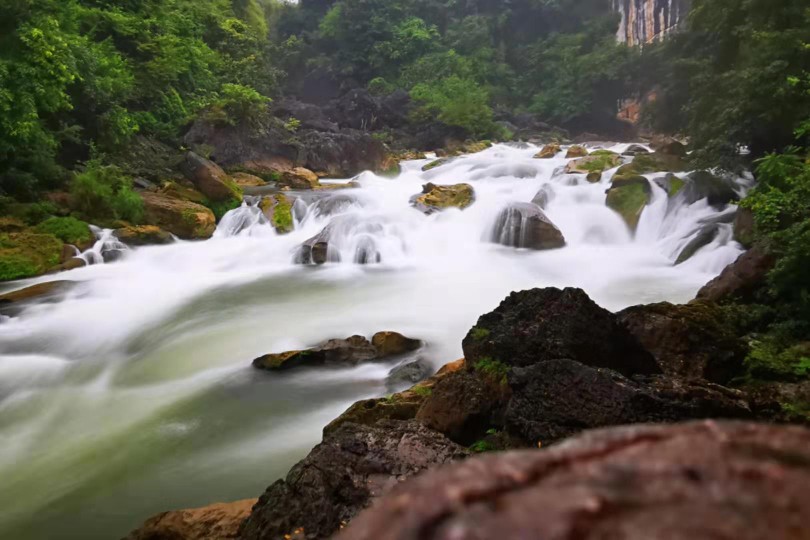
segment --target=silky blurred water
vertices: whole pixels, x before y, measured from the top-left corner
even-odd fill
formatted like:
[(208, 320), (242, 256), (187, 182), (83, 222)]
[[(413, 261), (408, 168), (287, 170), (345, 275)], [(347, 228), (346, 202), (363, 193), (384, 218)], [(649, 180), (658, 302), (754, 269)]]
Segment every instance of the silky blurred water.
[[(337, 370), (307, 370), (280, 375), (255, 372), (250, 360), (262, 354), (315, 345), (325, 339), (392, 330), (426, 341), (424, 355), (437, 367), (462, 356), (461, 341), (478, 316), (493, 309), (511, 291), (544, 286), (580, 286), (608, 310), (654, 301), (684, 302), (742, 252), (725, 224), (715, 239), (684, 264), (674, 266), (678, 254), (706, 221), (722, 214), (704, 201), (672, 208), (664, 191), (652, 181), (653, 199), (643, 214), (636, 236), (604, 202), (612, 171), (596, 184), (562, 173), (566, 159), (533, 160), (537, 147), (497, 146), (423, 173), (424, 161), (408, 162), (399, 178), (382, 178), (366, 172), (357, 179), (362, 188), (337, 192), (348, 198), (329, 216), (310, 194), (295, 207), (300, 220), (294, 233), (281, 237), (247, 205), (226, 217), (214, 238), (204, 242), (184, 242), (129, 251), (116, 263), (91, 265), (56, 277), (79, 282), (62, 302), (32, 307), (0, 325), (0, 539), (107, 539), (123, 536), (154, 512), (257, 496), (320, 440), (321, 428), (356, 400), (385, 394), (390, 362)], [(509, 202), (528, 202), (545, 185), (553, 195), (545, 213), (560, 228), (569, 244), (564, 249), (542, 252), (519, 250), (489, 243), (496, 218)], [(471, 183), (476, 191), (476, 203), (465, 211), (451, 210), (425, 217), (408, 203), (427, 181), (437, 184)], [(320, 231), (333, 222), (332, 247), (344, 262), (315, 267), (292, 265), (296, 247)], [(380, 264), (359, 265), (352, 262), (360, 245), (380, 256)]]

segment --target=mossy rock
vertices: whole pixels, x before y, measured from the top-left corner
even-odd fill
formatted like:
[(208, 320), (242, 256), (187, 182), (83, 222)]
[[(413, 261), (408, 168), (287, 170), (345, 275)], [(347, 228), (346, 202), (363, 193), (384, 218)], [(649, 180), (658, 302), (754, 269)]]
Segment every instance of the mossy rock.
[(143, 226), (129, 226), (120, 228), (115, 230), (115, 235), (118, 240), (128, 246), (135, 247), (150, 245), (159, 245), (172, 243), (174, 239), (171, 234), (156, 226), (149, 225)]
[(395, 177), (400, 175), (402, 171), (399, 159), (392, 155), (388, 155), (383, 160), (379, 168), (377, 169), (376, 174), (386, 177)]
[(445, 186), (441, 186), (428, 183), (423, 188), (423, 194), (415, 198), (415, 206), (420, 210), (426, 213), (431, 213), (449, 208), (454, 208), (465, 209), (474, 203), (475, 199), (475, 194), (472, 186), (468, 184), (460, 184)]
[(72, 217), (52, 217), (35, 226), (35, 231), (42, 234), (50, 234), (58, 238), (65, 243), (73, 245), (77, 247), (82, 251), (92, 247), (96, 239), (87, 223)]
[(5, 281), (33, 277), (43, 274), (60, 263), (63, 251), (63, 242), (54, 235), (24, 232), (22, 233), (6, 233), (0, 234), (0, 281)]
[(264, 197), (260, 203), (260, 208), (265, 216), (279, 234), (286, 234), (294, 231), (294, 223), (292, 211), (293, 202), (288, 197), (283, 194), (275, 194), (275, 195)]
[(436, 168), (444, 165), (452, 161), (452, 158), (447, 157), (443, 157), (435, 160), (427, 164), (422, 167), (422, 171), (425, 172), (432, 170)]
[(571, 174), (583, 174), (600, 173), (618, 166), (622, 163), (622, 159), (618, 154), (612, 153), (606, 154), (594, 154), (571, 161), (566, 165), (566, 173)]
[(288, 170), (281, 173), (278, 183), (283, 186), (298, 190), (311, 190), (320, 186), (320, 182), (317, 174), (310, 170), (302, 167), (298, 167)]
[(194, 188), (186, 186), (176, 182), (170, 181), (164, 184), (160, 189), (160, 193), (170, 197), (199, 204), (204, 204), (207, 199), (201, 192)]
[(216, 219), (214, 213), (208, 208), (199, 204), (170, 197), (159, 193), (143, 192), (140, 196), (144, 202), (146, 224), (155, 225), (183, 239), (205, 239), (211, 237), (216, 227)]
[(544, 146), (534, 157), (536, 159), (550, 159), (555, 157), (561, 150), (561, 146), (556, 143), (552, 143)]
[(584, 157), (588, 155), (588, 151), (585, 147), (578, 145), (574, 145), (569, 148), (566, 154), (566, 159)]
[(244, 195), (242, 189), (234, 181), (219, 165), (192, 152), (188, 152), (181, 167), (185, 175), (204, 196), (209, 200), (217, 203), (235, 201), (241, 203)]
[(651, 189), (646, 177), (635, 175), (631, 176), (615, 175), (611, 187), (608, 191), (606, 201), (607, 206), (617, 212), (625, 221), (630, 229), (635, 231), (642, 213), (651, 198)]
[(232, 178), (237, 185), (242, 188), (259, 187), (265, 186), (267, 183), (265, 180), (255, 175), (244, 172), (236, 172), (231, 175)]
[(686, 163), (681, 157), (677, 156), (655, 153), (653, 154), (641, 154), (634, 157), (633, 161), (620, 167), (616, 174), (625, 175), (637, 175), (654, 173), (659, 172), (683, 172), (686, 168)]

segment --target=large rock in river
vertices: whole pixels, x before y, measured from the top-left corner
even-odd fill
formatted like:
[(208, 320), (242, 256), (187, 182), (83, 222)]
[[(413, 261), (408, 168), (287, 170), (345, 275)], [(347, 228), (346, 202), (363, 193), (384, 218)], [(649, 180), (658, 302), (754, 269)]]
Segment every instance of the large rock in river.
[(188, 152), (181, 167), (186, 176), (203, 195), (213, 202), (242, 201), (242, 190), (225, 172), (219, 165), (192, 152)]
[(611, 187), (607, 190), (606, 205), (620, 215), (631, 230), (635, 230), (637, 226), (643, 211), (650, 202), (652, 192), (648, 180), (642, 176), (627, 176), (618, 174), (613, 177)]
[(473, 187), (468, 184), (444, 185), (437, 185), (429, 183), (424, 185), (422, 194), (414, 197), (413, 203), (416, 208), (425, 213), (429, 214), (449, 208), (458, 208), (463, 210), (473, 204), (475, 200), (475, 195)]
[(810, 511), (808, 488), (810, 484), (810, 432), (805, 428), (707, 421), (669, 426), (633, 426), (588, 432), (546, 451), (526, 451), (478, 457), (419, 476), (400, 485), (343, 530), (336, 540), (471, 540), (476, 539), (523, 540), (531, 537), (548, 540), (587, 539), (639, 540), (662, 539), (806, 540), (810, 537), (805, 520)]
[(491, 238), (493, 242), (513, 247), (537, 250), (544, 250), (562, 248), (566, 243), (564, 237), (560, 231), (537, 205), (530, 203), (511, 203), (508, 207), (501, 211), (494, 226)]
[(561, 146), (556, 143), (552, 143), (544, 146), (534, 157), (537, 159), (550, 159), (555, 157), (561, 150)]
[(216, 219), (212, 211), (208, 208), (199, 204), (151, 192), (141, 192), (140, 195), (144, 203), (146, 221), (151, 225), (155, 225), (183, 239), (206, 239), (211, 237), (216, 227)]
[(116, 238), (122, 243), (129, 247), (136, 247), (149, 245), (168, 244), (174, 241), (173, 236), (169, 233), (156, 226), (150, 225), (142, 226), (129, 226), (117, 229), (114, 232)]
[(315, 447), (306, 458), (294, 466), (285, 479), (272, 484), (260, 498), (240, 532), (243, 540), (281, 539), (303, 529), (306, 538), (323, 539), (330, 537), (375, 500), (389, 491), (398, 483), (429, 468), (467, 457), (467, 452), (438, 433), (427, 428), (415, 421), (399, 421), (383, 420), (371, 426), (347, 423), (328, 433), (321, 444)]
[(719, 276), (715, 278), (698, 291), (697, 299), (716, 302), (733, 298), (748, 299), (765, 284), (766, 277), (775, 264), (776, 258), (765, 246), (758, 245), (743, 254), (733, 263), (724, 269)]
[(472, 366), (486, 360), (501, 362), (510, 367), (524, 367), (559, 358), (568, 358), (590, 366), (611, 368), (626, 375), (661, 372), (652, 356), (646, 351), (613, 314), (597, 305), (581, 289), (568, 289), (545, 288), (512, 293), (492, 312), (480, 317), (477, 324), (463, 340), (463, 348), (468, 364)]

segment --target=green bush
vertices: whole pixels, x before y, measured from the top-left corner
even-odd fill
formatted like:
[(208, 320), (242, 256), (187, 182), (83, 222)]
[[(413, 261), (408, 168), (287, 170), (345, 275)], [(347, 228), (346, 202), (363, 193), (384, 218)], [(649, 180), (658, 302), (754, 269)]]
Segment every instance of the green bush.
[(235, 126), (241, 122), (256, 124), (268, 118), (268, 105), (272, 100), (262, 95), (253, 88), (237, 84), (225, 83), (221, 88), (205, 114), (205, 118), (215, 123)]
[(69, 244), (78, 245), (85, 245), (93, 241), (94, 236), (87, 223), (72, 217), (51, 217), (38, 225), (35, 229), (38, 233), (50, 234)]
[(75, 176), (71, 186), (71, 191), (76, 209), (89, 219), (120, 219), (136, 223), (140, 222), (143, 216), (143, 203), (140, 197), (133, 191), (131, 179), (122, 172), (118, 167), (110, 165), (104, 165), (98, 160), (93, 160), (87, 163), (85, 170)]
[(488, 106), (489, 96), (488, 90), (472, 80), (453, 76), (430, 83), (425, 83), (415, 86), (411, 91), (411, 95), (422, 107), (415, 111), (415, 119), (426, 119), (434, 116), (441, 122), (449, 126), (459, 127), (475, 137), (484, 137), (497, 132), (497, 127), (493, 120), (493, 110)]

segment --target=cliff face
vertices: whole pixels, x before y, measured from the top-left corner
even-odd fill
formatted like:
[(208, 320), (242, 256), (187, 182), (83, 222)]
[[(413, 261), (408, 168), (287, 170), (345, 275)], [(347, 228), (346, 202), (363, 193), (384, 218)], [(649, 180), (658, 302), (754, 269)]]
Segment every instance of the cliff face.
[(689, 0), (612, 0), (613, 9), (621, 15), (621, 21), (618, 33), (619, 41), (632, 45), (641, 45), (661, 39), (667, 34), (675, 29), (685, 18), (689, 9)]

